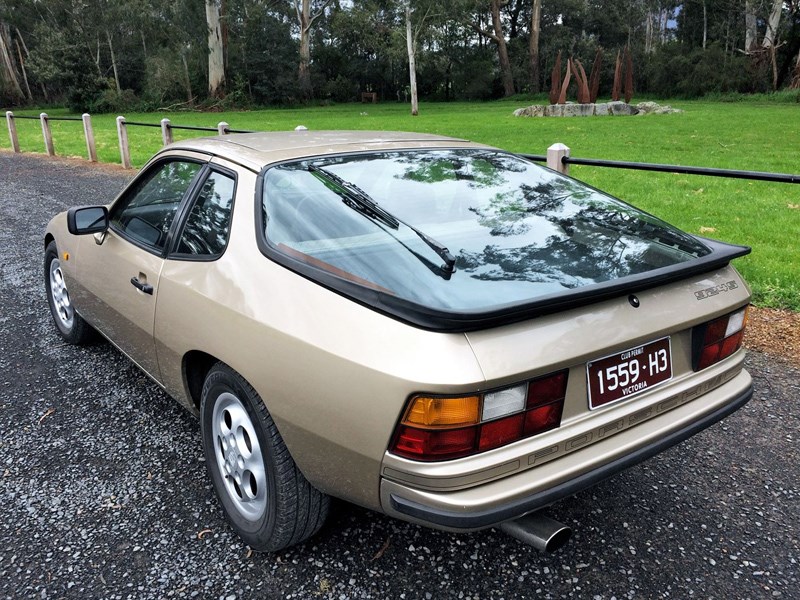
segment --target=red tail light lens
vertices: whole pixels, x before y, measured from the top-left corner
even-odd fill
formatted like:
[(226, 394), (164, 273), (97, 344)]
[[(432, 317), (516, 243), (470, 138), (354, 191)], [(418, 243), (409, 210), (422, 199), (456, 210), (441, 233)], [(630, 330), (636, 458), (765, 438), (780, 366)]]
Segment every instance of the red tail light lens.
[(459, 458), (500, 447), (560, 426), (569, 372), (565, 370), (511, 387), (479, 394), (454, 397), (439, 397), (428, 395), (419, 395), (412, 398), (390, 444), (390, 451), (404, 457), (421, 461), (436, 461)]
[(700, 371), (732, 355), (741, 347), (745, 328), (748, 318), (748, 306), (734, 312), (694, 328), (693, 333), (693, 371)]

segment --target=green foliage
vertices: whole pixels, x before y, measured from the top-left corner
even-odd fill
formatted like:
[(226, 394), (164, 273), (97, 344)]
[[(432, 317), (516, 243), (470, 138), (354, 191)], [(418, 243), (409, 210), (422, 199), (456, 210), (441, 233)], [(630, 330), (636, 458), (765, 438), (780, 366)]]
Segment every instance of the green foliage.
[[(131, 90), (142, 107), (202, 106), (208, 94), (208, 29), (202, 2), (195, 0), (5, 0), (0, 3), (0, 21), (11, 37), (10, 44), (31, 49), (25, 60), (35, 101), (103, 110), (132, 106), (133, 96), (106, 92), (108, 88)], [(597, 48), (604, 49), (600, 97), (610, 97), (616, 51), (629, 44), (634, 58), (635, 93), (690, 98), (711, 94), (766, 92), (773, 88), (773, 65), (768, 52), (744, 56), (744, 1), (687, 0), (683, 2), (630, 0), (546, 0), (542, 5), (538, 72), (540, 89), (549, 89), (549, 74), (557, 53), (580, 60), (588, 72)], [(410, 6), (420, 98), (447, 101), (498, 98), (503, 95), (497, 47), (487, 32), (492, 27), (489, 0), (352, 0), (327, 3), (313, 0), (315, 19), (311, 25), (311, 91), (315, 99), (334, 103), (350, 100), (363, 91), (375, 91), (381, 99), (405, 99), (408, 94), (409, 80), (404, 7)], [(210, 101), (215, 106), (288, 105), (308, 96), (306, 81), (301, 94), (298, 83), (299, 47), (297, 14), (290, 0), (226, 0), (221, 3), (226, 62), (226, 93), (233, 98)], [(506, 40), (516, 91), (529, 91), (530, 0), (499, 1), (503, 33)], [(775, 63), (778, 88), (788, 85), (800, 45), (800, 10), (796, 2), (784, 4)], [(751, 2), (757, 12), (759, 33), (762, 38), (771, 2)], [(7, 85), (0, 83), (10, 101), (19, 102)], [(574, 83), (568, 97), (575, 99)], [(658, 23), (670, 23), (663, 32)]]
[(645, 79), (649, 82), (648, 90), (657, 96), (666, 97), (694, 98), (713, 93), (721, 94), (726, 93), (751, 91), (753, 84), (752, 78), (748, 74), (748, 64), (751, 59), (745, 56), (728, 55), (717, 45), (711, 45), (705, 50), (699, 48), (686, 52), (684, 47), (677, 43), (662, 45), (648, 60), (644, 67)]

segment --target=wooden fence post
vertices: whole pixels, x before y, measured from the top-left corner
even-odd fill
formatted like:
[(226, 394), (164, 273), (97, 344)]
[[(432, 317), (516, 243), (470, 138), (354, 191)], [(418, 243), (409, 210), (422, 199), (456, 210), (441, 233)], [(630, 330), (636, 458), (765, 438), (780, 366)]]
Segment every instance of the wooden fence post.
[(562, 159), (570, 156), (570, 148), (562, 143), (557, 143), (550, 146), (547, 150), (547, 167), (565, 175), (569, 175), (569, 163), (564, 163)]
[(223, 136), (221, 135), (226, 135), (228, 134), (229, 124), (223, 121), (224, 122), (219, 122), (217, 127), (218, 131), (218, 135)]
[(124, 169), (128, 169), (132, 168), (127, 132), (126, 122), (124, 116), (118, 116), (116, 119), (117, 128), (121, 158), (121, 162)]
[(86, 140), (88, 157), (91, 162), (96, 162), (98, 161), (95, 142), (90, 114), (84, 113), (82, 117), (85, 139)]
[(171, 124), (170, 119), (164, 118), (160, 122), (161, 124), (162, 136), (163, 146), (173, 143), (173, 138)]
[(6, 117), (9, 135), (13, 151), (16, 153), (20, 153), (20, 149), (14, 116), (12, 111), (6, 111)]
[(49, 125), (48, 116), (45, 112), (40, 114), (40, 119), (44, 141), (46, 151), (49, 156), (55, 156), (55, 152), (51, 130)]

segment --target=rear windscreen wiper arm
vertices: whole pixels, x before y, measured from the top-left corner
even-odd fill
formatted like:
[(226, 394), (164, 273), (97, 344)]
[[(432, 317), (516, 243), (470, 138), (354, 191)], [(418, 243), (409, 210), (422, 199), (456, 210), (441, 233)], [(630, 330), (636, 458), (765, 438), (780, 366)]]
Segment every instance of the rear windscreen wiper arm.
[(402, 220), (383, 208), (366, 193), (354, 184), (344, 180), (337, 175), (325, 169), (310, 164), (307, 169), (330, 189), (342, 197), (343, 202), (347, 205), (368, 217), (374, 219), (395, 230), (402, 224), (409, 228), (445, 261), (442, 269), (448, 276), (455, 272), (455, 257), (449, 252), (448, 248), (415, 227)]

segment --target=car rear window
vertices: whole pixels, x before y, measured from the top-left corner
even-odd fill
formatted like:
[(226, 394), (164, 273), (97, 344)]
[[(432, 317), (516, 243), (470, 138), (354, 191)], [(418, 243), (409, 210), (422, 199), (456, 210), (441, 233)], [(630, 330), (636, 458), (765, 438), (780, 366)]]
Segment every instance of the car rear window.
[[(325, 284), (347, 291), (357, 287), (378, 292), (433, 311), (478, 314), (585, 287), (667, 268), (708, 255), (712, 251), (705, 243), (629, 205), (578, 182), (512, 154), (486, 149), (440, 149), (377, 152), (332, 156), (280, 164), (264, 171), (261, 203), (264, 240), (269, 251), (310, 277), (323, 276)], [(378, 204), (378, 209), (365, 208), (363, 198)], [(449, 269), (448, 253), (455, 261)]]

